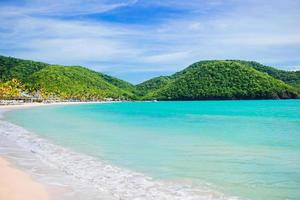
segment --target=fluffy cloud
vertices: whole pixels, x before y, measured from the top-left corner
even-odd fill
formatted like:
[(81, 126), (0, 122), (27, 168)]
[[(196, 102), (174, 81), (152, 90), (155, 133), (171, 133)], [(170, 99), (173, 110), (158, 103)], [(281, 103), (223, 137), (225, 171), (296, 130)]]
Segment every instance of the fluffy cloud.
[[(300, 65), (300, 23), (300, 4), (298, 0), (272, 1), (272, 5), (267, 1), (256, 1), (218, 0), (208, 1), (200, 0), (187, 3), (172, 0), (162, 1), (77, 1), (71, 0), (57, 1), (26, 0), (21, 3), (0, 3), (0, 54), (38, 60), (53, 63), (72, 65), (78, 64), (87, 66), (100, 71), (115, 73), (122, 77), (122, 73), (126, 74), (126, 78), (130, 77), (131, 72), (133, 77), (136, 72), (149, 72), (149, 77), (154, 72), (169, 73), (181, 69), (191, 63), (203, 59), (241, 59), (254, 60), (275, 66), (293, 68)], [(161, 14), (149, 16), (155, 18), (152, 23), (144, 23), (143, 20), (138, 21), (138, 14), (135, 23), (117, 22), (103, 16), (123, 13), (125, 19), (132, 14), (144, 11), (140, 9), (148, 9), (149, 13), (157, 12)], [(166, 13), (171, 9), (175, 12), (171, 16)], [(133, 78), (128, 80), (141, 81)], [(128, 12), (122, 13), (126, 8)], [(144, 78), (149, 78), (145, 74)]]

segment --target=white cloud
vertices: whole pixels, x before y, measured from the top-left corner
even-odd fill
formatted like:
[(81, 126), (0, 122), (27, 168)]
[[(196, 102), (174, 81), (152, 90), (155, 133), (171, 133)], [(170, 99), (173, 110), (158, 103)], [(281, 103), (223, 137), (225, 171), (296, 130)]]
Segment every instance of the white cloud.
[(112, 1), (106, 0), (27, 0), (22, 4), (16, 4), (18, 5), (11, 4), (2, 7), (7, 11), (13, 14), (19, 13), (26, 14), (36, 14), (52, 16), (70, 16), (86, 14), (102, 13), (128, 6), (130, 6), (138, 2), (138, 0), (116, 0)]
[[(161, 18), (159, 22), (146, 24), (123, 24), (106, 21), (84, 20), (80, 18), (68, 19), (61, 17), (52, 17), (52, 15), (63, 15), (67, 16), (85, 13), (105, 12), (124, 6), (133, 6), (137, 1), (100, 1), (79, 1), (68, 0), (62, 1), (47, 1), (29, 0), (24, 8), (10, 5), (0, 6), (0, 54), (2, 54), (60, 64), (77, 64), (86, 65), (98, 70), (131, 72), (138, 71), (176, 71), (196, 61), (203, 59), (240, 59), (255, 60), (267, 64), (283, 66), (285, 62), (288, 67), (291, 62), (296, 66), (300, 66), (300, 12), (299, 14), (300, 4), (297, 0), (288, 0), (283, 3), (276, 0), (270, 6), (269, 1), (253, 1), (247, 0), (242, 3), (236, 0), (192, 1), (185, 3), (178, 1), (155, 1), (144, 3), (144, 6), (172, 6), (178, 9), (183, 7), (192, 11), (173, 18)], [(39, 15), (43, 12), (43, 16)]]

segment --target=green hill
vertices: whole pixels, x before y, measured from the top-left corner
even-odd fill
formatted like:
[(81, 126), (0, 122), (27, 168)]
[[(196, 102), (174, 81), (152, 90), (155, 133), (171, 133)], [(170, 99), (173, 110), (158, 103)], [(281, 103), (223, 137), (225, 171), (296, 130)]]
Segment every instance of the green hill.
[(144, 88), (147, 92), (144, 98), (147, 99), (176, 100), (228, 99), (260, 99), (297, 98), (298, 96), (297, 90), (293, 87), (265, 73), (259, 71), (250, 66), (239, 61), (202, 61), (194, 64), (183, 70), (168, 77), (161, 77), (147, 81), (138, 85), (138, 88)]
[(84, 100), (92, 99), (115, 98), (136, 99), (135, 90), (135, 86), (125, 81), (97, 72), (78, 66), (64, 66), (52, 65), (44, 63), (25, 60), (10, 57), (0, 56), (0, 82), (3, 82), (14, 79), (20, 80), (28, 91), (32, 93), (38, 91), (42, 93), (42, 96), (46, 97), (51, 95), (66, 99), (74, 98)]
[(27, 60), (19, 59), (11, 57), (0, 56), (0, 81), (8, 81), (14, 78), (24, 83), (28, 81), (29, 81), (30, 74), (31, 75), (36, 72), (48, 66), (49, 66), (49, 64)]
[(147, 94), (148, 92), (156, 90), (161, 88), (167, 84), (172, 80), (172, 78), (168, 76), (160, 76), (146, 81), (142, 83), (137, 85), (136, 88), (142, 96)]
[(54, 65), (9, 57), (0, 56), (0, 82), (5, 90), (5, 84), (14, 79), (20, 80), (26, 91), (33, 94), (39, 92), (45, 98), (52, 96), (68, 99), (73, 98), (83, 100), (110, 98), (133, 99), (186, 100), (217, 99), (259, 99), (298, 98), (300, 89), (300, 72), (291, 72), (277, 69), (259, 64), (255, 62), (235, 60), (213, 61), (202, 61), (191, 65), (187, 68), (170, 76), (162, 76), (151, 79), (135, 86), (127, 82), (108, 75), (78, 66), (64, 66)]
[(259, 71), (264, 72), (275, 78), (283, 81), (286, 83), (295, 87), (300, 91), (300, 71), (287, 71), (278, 69), (268, 66), (263, 65), (259, 63), (252, 61), (236, 61), (249, 66), (250, 66)]
[(122, 89), (110, 83), (104, 79), (102, 74), (90, 70), (82, 67), (76, 66), (63, 67), (61, 66), (49, 66), (31, 75), (30, 78), (30, 85), (36, 90), (43, 89), (41, 90), (48, 94), (53, 94), (66, 99), (72, 98), (81, 99), (91, 99), (95, 98), (98, 99), (111, 97), (112, 98), (133, 98), (133, 94), (130, 92)]
[(111, 84), (115, 86), (132, 94), (135, 94), (137, 92), (136, 87), (132, 84), (128, 82), (124, 81), (114, 77), (101, 73), (98, 72), (99, 75), (106, 81)]

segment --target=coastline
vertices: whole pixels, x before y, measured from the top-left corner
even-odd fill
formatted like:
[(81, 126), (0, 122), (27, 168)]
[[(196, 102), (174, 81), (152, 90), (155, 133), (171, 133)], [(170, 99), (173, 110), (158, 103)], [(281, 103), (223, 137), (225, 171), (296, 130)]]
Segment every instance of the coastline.
[(26, 103), (16, 104), (0, 105), (0, 110), (1, 108), (6, 109), (14, 109), (25, 108), (36, 107), (45, 106), (62, 105), (70, 105), (87, 104), (91, 104), (108, 103), (113, 103), (110, 101), (90, 101), (85, 102), (62, 102), (44, 103)]
[[(98, 196), (96, 199), (103, 199), (111, 200), (116, 199), (105, 192), (99, 192), (90, 187), (83, 187), (77, 182), (73, 183), (72, 177), (63, 177), (66, 175), (59, 170), (55, 169), (51, 166), (48, 168), (40, 157), (34, 157), (37, 155), (32, 155), (34, 152), (30, 149), (23, 149), (23, 147), (18, 145), (16, 141), (12, 146), (6, 144), (5, 138), (1, 141), (0, 139), (0, 199), (11, 200), (19, 200), (28, 199), (37, 200), (35, 199), (44, 200), (59, 200), (72, 199), (76, 200), (85, 199), (91, 200)], [(11, 105), (0, 105), (0, 137), (2, 133), (3, 123), (17, 129), (12, 131), (18, 132), (27, 131), (21, 127), (18, 127), (3, 119), (3, 113), (18, 109), (23, 109), (46, 106), (69, 105), (89, 104), (112, 103), (107, 101), (96, 102), (65, 102), (43, 103), (26, 103)], [(50, 170), (53, 174), (53, 183), (44, 180), (43, 176), (47, 176)], [(87, 190), (94, 197), (86, 197), (80, 194), (83, 190)], [(45, 170), (49, 170), (42, 173), (35, 173), (36, 170)], [(26, 160), (33, 161), (33, 164), (28, 164)], [(73, 191), (80, 188), (80, 191)], [(29, 150), (29, 154), (27, 154), (26, 150)], [(21, 148), (21, 152), (19, 152), (20, 146)], [(4, 149), (9, 149), (8, 152)], [(61, 176), (61, 179), (56, 177)]]
[[(26, 171), (22, 165), (19, 160), (23, 159), (18, 156), (14, 155), (11, 157), (10, 153), (0, 151), (0, 199), (11, 200), (31, 199), (33, 200), (37, 199), (41, 200), (60, 199), (65, 199), (62, 194), (66, 192), (68, 189), (54, 186), (50, 186), (37, 179), (31, 171), (32, 170)], [(66, 105), (88, 104), (105, 103), (109, 102), (55, 102), (53, 103), (26, 103), (11, 105), (0, 105), (0, 122), (3, 121), (3, 113), (11, 110), (28, 108), (45, 106)], [(5, 149), (4, 145), (0, 141), (0, 148)], [(11, 151), (15, 154), (15, 148)], [(34, 169), (34, 166), (30, 167)], [(1, 125), (0, 130), (1, 132)]]
[[(0, 140), (0, 158), (4, 156), (12, 158), (17, 169), (21, 169), (26, 173), (33, 176), (37, 180), (49, 191), (49, 198), (54, 200), (79, 199), (104, 199), (106, 200), (123, 199), (189, 199), (205, 200), (209, 199), (214, 200), (237, 199), (235, 198), (230, 198), (204, 187), (198, 188), (194, 188), (189, 185), (158, 181), (139, 173), (117, 167), (83, 154), (77, 153), (51, 143), (30, 133), (24, 129), (9, 122), (1, 120), (1, 110), (4, 112), (17, 108), (28, 108), (38, 106), (65, 105), (92, 103), (109, 103), (107, 102), (61, 102), (63, 103), (43, 104), (37, 103), (31, 104), (0, 106), (0, 135), (3, 139), (2, 144)], [(39, 171), (39, 173), (34, 172)]]

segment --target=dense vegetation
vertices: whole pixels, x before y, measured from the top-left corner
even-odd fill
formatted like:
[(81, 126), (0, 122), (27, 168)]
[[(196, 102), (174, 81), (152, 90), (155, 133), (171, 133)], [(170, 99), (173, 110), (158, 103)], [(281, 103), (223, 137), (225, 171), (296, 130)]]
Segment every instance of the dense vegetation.
[(0, 56), (0, 81), (8, 81), (14, 78), (24, 83), (30, 80), (30, 76), (34, 73), (50, 65), (48, 64), (42, 63), (29, 60), (24, 60), (11, 57)]
[(266, 99), (289, 98), (298, 98), (298, 93), (296, 89), (280, 80), (275, 79), (266, 73), (261, 72), (248, 65), (246, 65), (239, 61), (202, 61), (192, 65), (187, 68), (168, 77), (161, 77), (147, 81), (139, 85), (138, 88), (144, 88), (147, 92), (144, 98), (147, 99), (176, 100), (191, 100), (214, 99)]
[(167, 76), (161, 76), (149, 80), (137, 85), (136, 87), (139, 92), (140, 95), (146, 95), (148, 92), (160, 89), (168, 83), (169, 83), (172, 78)]
[(259, 63), (252, 61), (236, 61), (249, 66), (250, 66), (259, 71), (264, 72), (275, 78), (283, 81), (286, 83), (295, 87), (300, 91), (300, 71), (287, 71), (278, 69), (268, 66), (263, 65)]
[(45, 99), (51, 98), (89, 100), (98, 100), (106, 98), (121, 99), (149, 99), (172, 100), (189, 100), (212, 99), (266, 99), (289, 98), (298, 98), (300, 89), (300, 71), (292, 72), (280, 70), (254, 62), (235, 60), (213, 61), (203, 61), (193, 64), (187, 68), (170, 76), (162, 76), (151, 79), (135, 86), (127, 82), (105, 74), (93, 71), (83, 67), (77, 66), (64, 66), (54, 65), (9, 57), (0, 56), (0, 99), (16, 98), (21, 95), (21, 91), (32, 95), (37, 94)]
[(21, 98), (21, 93), (24, 88), (23, 87), (19, 81), (15, 79), (11, 79), (13, 80), (5, 82), (0, 82), (0, 100), (5, 99), (3, 100), (9, 99), (13, 99), (11, 98), (18, 99), (20, 96)]
[(134, 93), (135, 89), (135, 86), (129, 83), (110, 76), (81, 67), (77, 66), (64, 66), (52, 65), (28, 60), (16, 59), (16, 58), (0, 56), (0, 82), (5, 82), (14, 79), (21, 81), (27, 93), (34, 94), (38, 92), (42, 97), (46, 99), (50, 97), (58, 97), (62, 99), (71, 99), (87, 100), (108, 98), (121, 99), (135, 99), (136, 97)]
[(103, 78), (101, 74), (82, 67), (76, 66), (63, 67), (59, 66), (49, 66), (31, 75), (30, 78), (30, 85), (33, 86), (33, 90), (42, 89), (46, 96), (55, 95), (67, 99), (73, 98), (87, 100), (88, 99), (115, 98), (133, 98), (133, 94), (128, 91), (122, 89), (108, 82)]
[(111, 76), (101, 73), (98, 72), (98, 73), (104, 80), (113, 85), (125, 91), (129, 92), (129, 94), (133, 95), (137, 92), (136, 87), (132, 84), (127, 82)]

